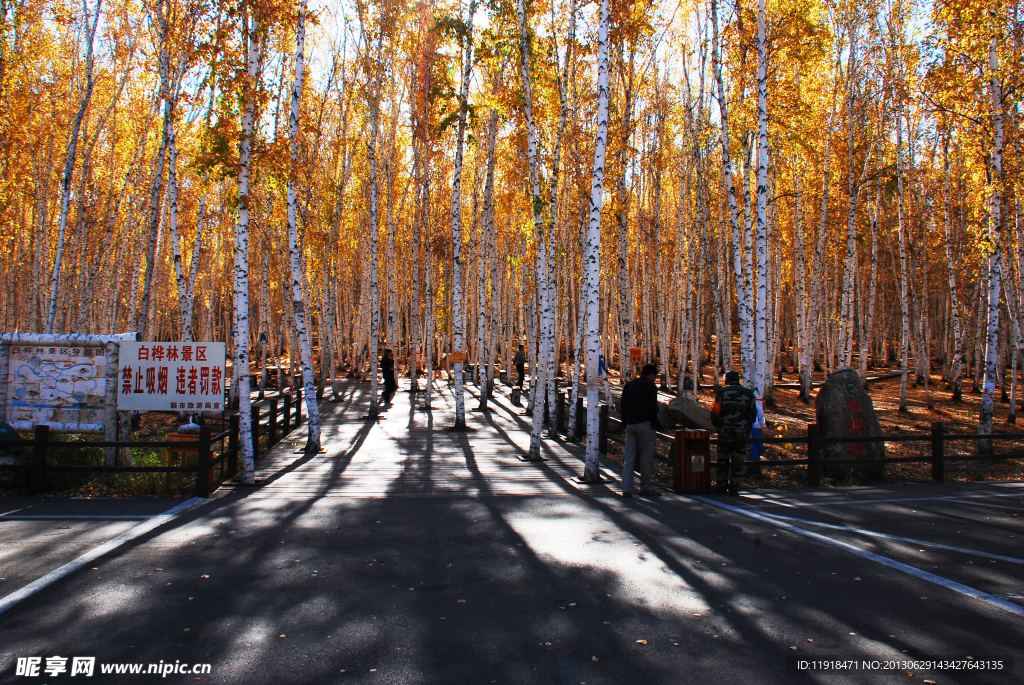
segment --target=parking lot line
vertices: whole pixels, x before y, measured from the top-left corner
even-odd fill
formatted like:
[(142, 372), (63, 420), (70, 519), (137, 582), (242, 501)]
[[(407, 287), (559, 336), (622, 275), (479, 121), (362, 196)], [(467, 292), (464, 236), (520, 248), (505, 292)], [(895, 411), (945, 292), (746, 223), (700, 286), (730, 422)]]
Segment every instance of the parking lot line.
[(805, 530), (797, 526), (748, 509), (727, 504), (702, 496), (694, 496), (695, 500), (763, 522), (784, 530), (833, 546), (861, 557), (903, 572), (981, 601), (1018, 616), (1024, 617), (1024, 607), (1004, 599), (881, 555), (861, 549), (853, 545), (810, 531)]
[(931, 547), (994, 559), (1024, 565), (1024, 559), (994, 554), (966, 548), (878, 532), (845, 525), (828, 523), (791, 517), (777, 514), (769, 514), (764, 515), (777, 519), (813, 525), (875, 537), (911, 543), (922, 546)]
[(185, 510), (198, 503), (203, 502), (203, 498), (194, 497), (151, 518), (119, 535), (16, 591), (0, 599), (0, 614), (27, 598), (105, 554), (173, 519)]

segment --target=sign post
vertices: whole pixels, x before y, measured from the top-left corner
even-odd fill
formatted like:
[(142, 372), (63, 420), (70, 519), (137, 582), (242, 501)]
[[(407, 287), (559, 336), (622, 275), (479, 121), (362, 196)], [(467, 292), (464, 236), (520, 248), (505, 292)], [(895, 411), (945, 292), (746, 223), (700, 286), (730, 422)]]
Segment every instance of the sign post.
[(156, 410), (189, 412), (220, 411), (224, 409), (225, 361), (225, 343), (203, 342), (127, 342), (121, 344), (117, 380), (117, 405), (120, 410)]

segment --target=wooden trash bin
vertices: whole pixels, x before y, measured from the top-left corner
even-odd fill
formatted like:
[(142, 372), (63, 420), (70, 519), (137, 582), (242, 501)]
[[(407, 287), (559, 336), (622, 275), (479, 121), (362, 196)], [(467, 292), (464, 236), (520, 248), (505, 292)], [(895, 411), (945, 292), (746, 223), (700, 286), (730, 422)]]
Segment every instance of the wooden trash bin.
[(673, 488), (676, 493), (683, 494), (707, 494), (710, 490), (710, 473), (711, 469), (710, 452), (710, 438), (708, 432), (704, 430), (693, 430), (686, 429), (677, 431), (674, 446), (675, 457), (674, 480)]

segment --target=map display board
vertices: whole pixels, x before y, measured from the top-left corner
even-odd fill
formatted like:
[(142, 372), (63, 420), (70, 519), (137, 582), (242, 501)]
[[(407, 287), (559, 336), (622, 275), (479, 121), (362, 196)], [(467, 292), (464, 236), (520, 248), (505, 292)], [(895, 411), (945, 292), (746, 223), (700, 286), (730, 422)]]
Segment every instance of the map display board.
[(121, 342), (117, 375), (118, 385), (117, 406), (119, 410), (223, 411), (225, 374), (225, 343), (201, 342)]
[(105, 419), (106, 367), (107, 361), (105, 347), (101, 345), (77, 345), (27, 344), (12, 343), (10, 347), (6, 389), (7, 393), (7, 420), (17, 427), (42, 423), (90, 426), (94, 430), (102, 429)]

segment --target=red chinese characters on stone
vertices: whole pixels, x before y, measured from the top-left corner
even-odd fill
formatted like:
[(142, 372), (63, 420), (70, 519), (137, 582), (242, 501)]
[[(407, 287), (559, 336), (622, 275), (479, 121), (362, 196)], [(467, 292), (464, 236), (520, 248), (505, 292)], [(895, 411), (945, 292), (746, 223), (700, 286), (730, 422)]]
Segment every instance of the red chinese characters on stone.
[(848, 425), (848, 430), (853, 433), (860, 434), (863, 430), (864, 426), (862, 418), (853, 418)]

